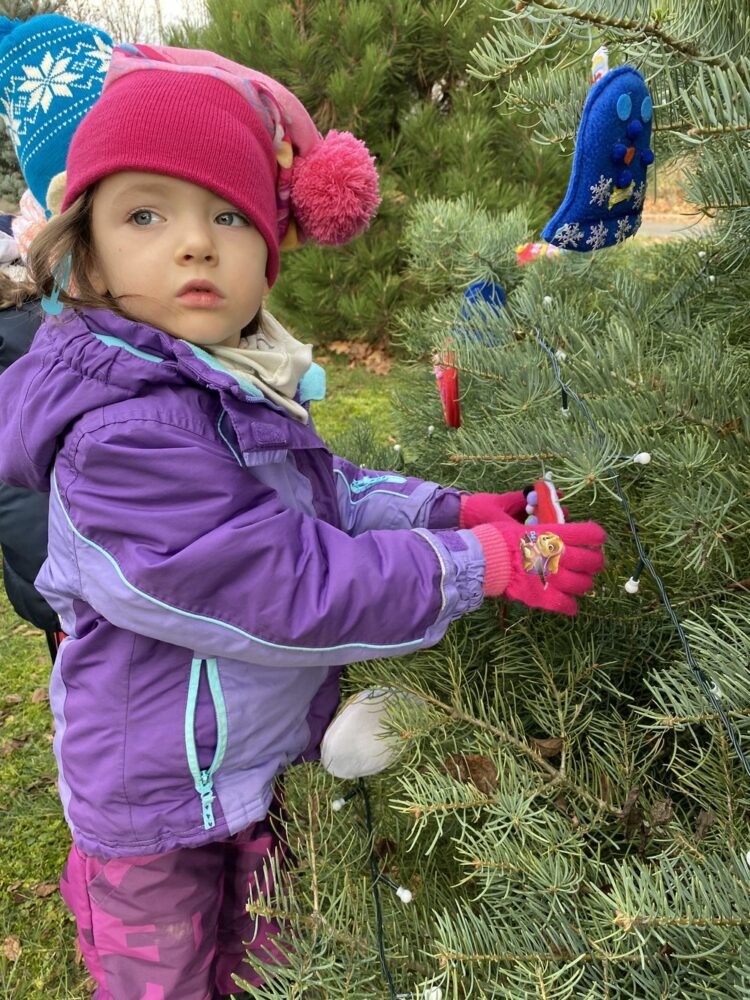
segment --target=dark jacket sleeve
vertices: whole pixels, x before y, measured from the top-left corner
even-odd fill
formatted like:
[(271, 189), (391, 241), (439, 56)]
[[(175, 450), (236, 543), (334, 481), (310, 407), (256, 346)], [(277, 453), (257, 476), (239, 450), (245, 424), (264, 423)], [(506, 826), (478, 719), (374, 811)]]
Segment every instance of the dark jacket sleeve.
[(0, 311), (0, 373), (26, 353), (30, 347), (35, 334), (43, 319), (40, 303), (36, 301), (24, 303), (20, 308), (11, 308)]
[[(49, 496), (10, 486), (0, 482), (0, 546), (3, 558), (3, 582), (11, 604), (18, 615), (42, 630), (50, 630), (58, 627), (58, 617), (32, 584), (46, 556), (47, 550), (47, 527)], [(28, 302), (21, 307), (0, 311), (0, 372), (4, 370), (27, 352), (42, 320), (39, 302)]]

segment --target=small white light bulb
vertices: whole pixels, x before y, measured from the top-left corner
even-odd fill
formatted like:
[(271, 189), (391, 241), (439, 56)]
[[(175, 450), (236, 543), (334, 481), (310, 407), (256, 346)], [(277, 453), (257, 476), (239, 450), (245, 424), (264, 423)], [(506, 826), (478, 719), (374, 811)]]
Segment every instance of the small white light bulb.
[(443, 1000), (443, 992), (441, 988), (437, 987), (432, 987), (425, 990), (423, 996), (423, 1000)]
[(716, 279), (715, 275), (712, 274), (708, 276), (708, 279), (711, 284), (715, 283)]
[(396, 444), (393, 446), (393, 450), (398, 453), (401, 451), (401, 446), (400, 444)]
[(570, 416), (570, 411), (568, 407), (561, 407), (561, 413), (564, 418), (568, 419)]
[(338, 798), (332, 801), (332, 807), (333, 811), (337, 812), (342, 810), (346, 805), (348, 801), (344, 798)]
[(396, 894), (401, 901), (405, 904), (408, 904), (412, 902), (413, 896), (412, 892), (408, 889), (404, 887), (400, 886), (396, 889)]
[(624, 588), (627, 593), (633, 595), (638, 593), (639, 589), (639, 581), (632, 577), (624, 584)]
[(427, 428), (427, 435), (431, 437), (435, 430), (435, 429), (434, 425), (429, 425)]
[(553, 300), (551, 296), (547, 295), (545, 295), (542, 300), (545, 307), (549, 307), (552, 304)]
[(563, 362), (567, 360), (567, 356), (565, 352), (561, 350), (557, 350), (555, 353), (556, 360)]
[(698, 257), (703, 260), (706, 256), (706, 252), (705, 250), (702, 250), (698, 251)]
[(651, 454), (647, 452), (642, 452), (633, 456), (632, 461), (636, 464), (644, 466), (649, 464), (652, 458)]
[(721, 700), (723, 697), (723, 692), (720, 686), (717, 682), (712, 680), (709, 686), (712, 693), (717, 700)]

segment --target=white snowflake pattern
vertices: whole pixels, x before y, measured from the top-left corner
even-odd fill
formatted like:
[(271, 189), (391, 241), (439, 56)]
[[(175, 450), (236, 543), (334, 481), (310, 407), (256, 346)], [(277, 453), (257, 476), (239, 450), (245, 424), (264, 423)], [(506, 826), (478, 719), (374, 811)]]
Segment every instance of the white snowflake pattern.
[(639, 211), (642, 209), (646, 193), (646, 182), (642, 181), (634, 192), (632, 196), (634, 208)]
[(20, 92), (29, 93), (31, 97), (28, 106), (29, 111), (40, 105), (46, 115), (55, 96), (73, 98), (69, 85), (81, 79), (81, 75), (68, 71), (68, 65), (71, 61), (71, 57), (55, 60), (50, 52), (46, 52), (40, 66), (22, 66), (27, 78), (18, 88)]
[(615, 233), (615, 239), (616, 243), (621, 243), (634, 231), (628, 216), (624, 216), (617, 221), (617, 229)]
[(603, 206), (608, 200), (613, 182), (611, 178), (606, 178), (601, 174), (599, 181), (594, 185), (590, 186), (591, 195), (590, 204), (594, 204), (598, 206)]
[(0, 117), (5, 124), (10, 138), (15, 148), (17, 149), (20, 141), (19, 137), (19, 133), (22, 123), (17, 117), (12, 102), (2, 100), (2, 104), (4, 109), (4, 113), (0, 113)]
[(111, 60), (113, 51), (112, 46), (103, 41), (97, 34), (94, 39), (96, 50), (92, 49), (88, 53), (92, 59), (99, 59), (101, 62), (101, 71), (105, 73), (108, 68)]
[(569, 246), (576, 247), (579, 242), (583, 239), (584, 234), (577, 222), (565, 224), (557, 230), (553, 238), (556, 245), (562, 248), (566, 248)]
[(606, 224), (601, 220), (596, 226), (591, 226), (590, 232), (591, 232), (590, 238), (585, 242), (590, 246), (592, 250), (597, 250), (605, 246), (608, 233)]

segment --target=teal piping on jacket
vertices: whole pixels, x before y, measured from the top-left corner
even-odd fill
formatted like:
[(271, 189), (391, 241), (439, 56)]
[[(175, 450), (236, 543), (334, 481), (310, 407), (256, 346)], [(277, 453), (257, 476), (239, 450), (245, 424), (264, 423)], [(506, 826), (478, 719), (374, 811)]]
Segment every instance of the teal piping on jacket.
[[(191, 664), (191, 669), (185, 717), (185, 741), (188, 763), (195, 786), (201, 800), (203, 823), (205, 829), (211, 829), (215, 826), (213, 780), (214, 775), (221, 765), (225, 754), (227, 741), (227, 721), (226, 708), (221, 687), (217, 662), (214, 658), (206, 660), (194, 657)], [(208, 769), (200, 769), (195, 741), (195, 719), (202, 667), (206, 663), (207, 679), (215, 713), (217, 730), (217, 743), (213, 759)]]
[(380, 483), (403, 484), (407, 481), (405, 477), (392, 474), (384, 474), (377, 476), (366, 476), (353, 480), (349, 484), (349, 489), (351, 493), (361, 493)]
[(376, 494), (385, 494), (393, 496), (405, 501), (410, 500), (410, 495), (391, 490), (381, 489), (371, 489), (363, 496), (358, 499), (354, 499), (351, 494), (351, 484), (343, 472), (339, 469), (333, 469), (336, 475), (340, 476), (346, 486), (350, 504), (357, 505), (366, 501), (372, 496)]
[(227, 412), (223, 409), (217, 423), (217, 431), (219, 435), (225, 443), (240, 466), (244, 466), (242, 460), (233, 446), (222, 430), (222, 424)]
[(236, 373), (223, 366), (211, 355), (206, 351), (189, 342), (185, 341), (187, 345), (193, 352), (195, 356), (206, 364), (212, 369), (233, 379), (242, 390), (250, 396), (260, 398), (265, 398), (261, 390), (252, 383), (244, 379)]
[(73, 523), (60, 497), (56, 482), (54, 471), (51, 478), (51, 486), (55, 497), (71, 530), (77, 538), (102, 555), (111, 564), (122, 583), (138, 596), (155, 605), (182, 616), (222, 627), (247, 639), (269, 648), (299, 652), (321, 653), (334, 652), (346, 649), (370, 649), (386, 651), (412, 649), (421, 645), (425, 636), (404, 643), (385, 645), (355, 642), (323, 647), (304, 647), (283, 645), (265, 640), (222, 620), (192, 613), (168, 604), (134, 586), (125, 576), (113, 556), (105, 549), (81, 533)]
[(101, 342), (107, 346), (120, 348), (131, 354), (144, 360), (159, 364), (162, 363), (165, 359), (137, 349), (120, 338), (92, 331), (92, 335)]

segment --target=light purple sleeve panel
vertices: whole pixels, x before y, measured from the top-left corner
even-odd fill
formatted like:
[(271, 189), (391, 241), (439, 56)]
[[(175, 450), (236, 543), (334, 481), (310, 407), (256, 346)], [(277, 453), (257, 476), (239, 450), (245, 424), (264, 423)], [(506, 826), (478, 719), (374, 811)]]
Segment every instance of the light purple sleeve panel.
[[(368, 658), (403, 654), (438, 642), (452, 620), (481, 604), (484, 557), (471, 532), (399, 529), (366, 531), (354, 537), (328, 523), (284, 506), (276, 493), (231, 459), (226, 450), (181, 427), (154, 419), (112, 424), (84, 434), (75, 449), (74, 468), (61, 462), (51, 504), (56, 531), (72, 536), (82, 598), (114, 625), (194, 650), (197, 655), (228, 656), (252, 663), (285, 667), (335, 665)], [(48, 580), (44, 584), (60, 598), (72, 585)]]
[(458, 527), (461, 494), (454, 489), (441, 487), (435, 483), (405, 476), (399, 473), (364, 469), (338, 456), (334, 456), (334, 470), (342, 524), (349, 534), (356, 535), (372, 529), (394, 529), (424, 527), (437, 530)]

